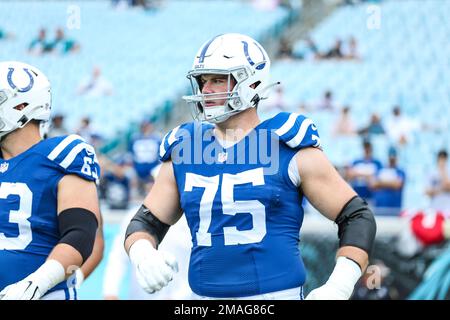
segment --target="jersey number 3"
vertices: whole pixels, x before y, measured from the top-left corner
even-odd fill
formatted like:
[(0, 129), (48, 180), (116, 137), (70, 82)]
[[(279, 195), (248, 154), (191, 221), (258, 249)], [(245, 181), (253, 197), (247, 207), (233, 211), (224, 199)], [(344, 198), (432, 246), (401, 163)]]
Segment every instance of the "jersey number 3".
[[(0, 250), (23, 250), (32, 242), (31, 223), (27, 220), (31, 217), (32, 209), (32, 192), (25, 183), (10, 183), (4, 182), (0, 184), (0, 199), (6, 199), (11, 195), (16, 195), (20, 197), (18, 210), (9, 210), (9, 222), (19, 225), (18, 226), (19, 233), (17, 237), (6, 237), (4, 233), (0, 232)], [(0, 214), (4, 214), (1, 207), (0, 208)]]
[[(266, 214), (264, 205), (257, 200), (234, 201), (234, 187), (237, 185), (250, 183), (254, 186), (264, 185), (264, 180), (263, 167), (234, 174), (223, 174), (221, 189), (221, 195), (223, 214), (235, 216), (238, 213), (250, 213), (252, 217), (253, 228), (249, 230), (239, 230), (235, 227), (223, 227), (225, 245), (233, 245), (255, 243), (260, 242), (266, 234)], [(212, 208), (214, 199), (219, 187), (220, 175), (208, 177), (187, 172), (186, 176), (185, 191), (188, 192), (192, 191), (194, 187), (204, 188), (205, 190), (200, 202), (199, 217), (200, 218), (199, 229), (196, 234), (197, 244), (200, 246), (211, 246), (211, 234), (207, 232), (211, 224)]]

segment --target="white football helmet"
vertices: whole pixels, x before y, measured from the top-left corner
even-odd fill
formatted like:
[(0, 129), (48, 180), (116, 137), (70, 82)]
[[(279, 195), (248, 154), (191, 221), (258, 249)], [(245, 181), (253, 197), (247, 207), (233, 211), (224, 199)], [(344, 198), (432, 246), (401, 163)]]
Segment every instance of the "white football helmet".
[[(46, 122), (50, 120), (51, 102), (51, 86), (46, 76), (38, 69), (25, 63), (14, 61), (8, 61), (4, 62), (0, 62), (0, 139), (10, 132), (23, 127), (32, 119)], [(22, 104), (26, 104), (23, 109), (16, 108)]]
[[(268, 88), (273, 86), (268, 84), (269, 78), (270, 60), (264, 48), (255, 40), (245, 35), (234, 33), (230, 33), (214, 37), (202, 45), (195, 57), (192, 70), (188, 72), (187, 78), (191, 81), (193, 95), (183, 97), (192, 108), (194, 119), (201, 121), (205, 120), (213, 123), (219, 123), (225, 121), (231, 116), (249, 108), (257, 106), (259, 101), (266, 98), (264, 95)], [(207, 74), (228, 75), (228, 92), (203, 94), (200, 76)], [(223, 100), (226, 95), (225, 105), (205, 107), (205, 99), (212, 100)], [(231, 76), (235, 79), (236, 85), (231, 89)]]

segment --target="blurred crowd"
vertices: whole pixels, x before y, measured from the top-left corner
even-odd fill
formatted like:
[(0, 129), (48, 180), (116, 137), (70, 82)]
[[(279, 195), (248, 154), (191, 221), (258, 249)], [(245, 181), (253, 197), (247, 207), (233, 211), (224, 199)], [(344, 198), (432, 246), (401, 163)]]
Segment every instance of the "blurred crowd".
[[(411, 147), (414, 142), (414, 135), (420, 132), (440, 130), (413, 118), (403, 113), (402, 105), (393, 104), (389, 115), (376, 112), (371, 113), (367, 123), (360, 121), (355, 121), (352, 116), (352, 106), (339, 103), (334, 97), (332, 90), (327, 90), (315, 101), (304, 103), (297, 107), (291, 105), (287, 100), (282, 86), (278, 86), (261, 107), (262, 111), (268, 116), (284, 111), (307, 114), (314, 119), (315, 114), (327, 114), (331, 116), (332, 122), (332, 128), (319, 128), (323, 132), (327, 130), (331, 133), (327, 138), (333, 140), (343, 139), (349, 137), (360, 139), (361, 156), (342, 166), (336, 168), (347, 181), (372, 207), (377, 215), (399, 216), (404, 208), (404, 189), (408, 176), (415, 172), (407, 172), (399, 159), (399, 154), (407, 147)], [(435, 166), (429, 170), (427, 179), (422, 184), (422, 195), (428, 198), (430, 208), (449, 212), (450, 204), (450, 179), (447, 149), (435, 150)], [(373, 140), (384, 139), (387, 148), (383, 153), (387, 155), (386, 159), (378, 159), (373, 152)]]

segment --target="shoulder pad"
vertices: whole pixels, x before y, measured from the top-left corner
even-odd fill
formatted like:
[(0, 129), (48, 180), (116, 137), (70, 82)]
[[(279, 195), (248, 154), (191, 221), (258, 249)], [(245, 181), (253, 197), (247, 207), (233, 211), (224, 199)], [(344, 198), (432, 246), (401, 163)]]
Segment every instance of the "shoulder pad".
[(51, 147), (46, 154), (47, 158), (56, 164), (68, 174), (75, 174), (86, 180), (98, 182), (100, 172), (100, 168), (94, 147), (86, 142), (83, 138), (74, 134), (67, 136), (59, 137), (48, 139), (48, 143)]
[(312, 147), (321, 148), (320, 140), (317, 128), (312, 120), (302, 115), (295, 113), (282, 112), (273, 117), (270, 122), (270, 127), (280, 139), (282, 141), (288, 146), (293, 149), (300, 149), (308, 147)]

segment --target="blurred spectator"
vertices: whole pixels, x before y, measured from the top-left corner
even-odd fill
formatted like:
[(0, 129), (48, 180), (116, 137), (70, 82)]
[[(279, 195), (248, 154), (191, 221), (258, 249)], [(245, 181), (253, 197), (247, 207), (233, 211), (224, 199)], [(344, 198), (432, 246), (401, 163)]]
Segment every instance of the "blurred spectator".
[(69, 133), (64, 124), (64, 116), (61, 114), (55, 114), (52, 118), (49, 130), (47, 136), (49, 138), (53, 137), (60, 136), (68, 135)]
[(80, 135), (83, 138), (89, 143), (96, 147), (98, 146), (102, 139), (102, 138), (91, 125), (91, 121), (89, 117), (84, 117), (80, 120), (80, 124), (79, 126), (76, 130), (76, 134)]
[[(321, 59), (325, 60), (332, 59), (344, 60), (361, 59), (358, 50), (358, 45), (357, 41), (355, 37), (351, 36), (346, 42), (339, 38), (336, 39), (334, 45), (328, 51), (324, 53), (320, 53), (312, 39), (309, 36), (306, 40), (306, 44), (305, 49), (306, 52), (311, 51), (314, 55), (315, 59)], [(306, 59), (306, 54), (302, 56)]]
[(146, 8), (147, 4), (148, 3), (152, 1), (144, 0), (130, 0), (130, 5), (133, 7), (139, 7)]
[(327, 52), (320, 57), (323, 59), (339, 59), (344, 58), (344, 55), (342, 51), (342, 40), (338, 38), (339, 39), (336, 39), (334, 46)]
[(72, 52), (76, 52), (80, 50), (80, 45), (73, 40), (74, 39), (69, 39), (65, 36), (64, 31), (61, 27), (56, 30), (56, 33), (54, 41), (49, 44), (49, 49), (53, 52), (55, 52), (59, 54), (66, 54)]
[(29, 53), (33, 55), (41, 55), (44, 53), (48, 53), (51, 49), (49, 42), (47, 41), (46, 34), (46, 29), (42, 28), (41, 30), (40, 28), (37, 38), (33, 39), (29, 45), (28, 50)]
[(437, 166), (431, 173), (428, 180), (428, 185), (426, 189), (426, 193), (430, 198), (430, 207), (433, 209), (445, 211), (450, 211), (450, 180), (448, 162), (448, 154), (446, 150), (439, 150), (437, 157)]
[(278, 58), (281, 59), (304, 59), (303, 54), (297, 55), (294, 51), (291, 42), (285, 38), (280, 39), (280, 43), (278, 51)]
[(139, 7), (147, 11), (151, 10), (155, 10), (159, 8), (160, 4), (160, 1), (152, 0), (129, 0), (131, 8), (132, 7)]
[(400, 106), (394, 106), (391, 117), (387, 119), (386, 124), (389, 129), (387, 133), (390, 139), (394, 144), (399, 145), (403, 145), (408, 143), (412, 138), (412, 133), (419, 128), (419, 123), (416, 121), (406, 116), (402, 115)]
[(80, 125), (76, 132), (79, 135), (87, 141), (90, 141), (93, 131), (91, 127), (91, 121), (89, 117), (83, 117), (80, 121)]
[(83, 95), (95, 97), (102, 96), (108, 96), (113, 94), (113, 87), (111, 83), (104, 77), (103, 78), (101, 70), (98, 66), (93, 67), (91, 75), (82, 81), (79, 86), (77, 92), (79, 95)]
[(356, 131), (354, 123), (351, 117), (350, 111), (350, 107), (348, 106), (344, 106), (341, 110), (340, 115), (339, 115), (332, 133), (336, 136), (351, 136), (356, 134)]
[(152, 123), (148, 121), (142, 121), (139, 132), (131, 138), (128, 149), (132, 156), (133, 166), (137, 175), (138, 183), (138, 191), (140, 195), (145, 196), (148, 192), (153, 182), (151, 171), (159, 164), (158, 155), (161, 139), (160, 135), (154, 132), (154, 128)]
[(397, 160), (397, 152), (395, 148), (391, 147), (388, 153), (388, 165), (377, 171), (375, 179), (370, 184), (370, 188), (373, 193), (375, 212), (378, 215), (399, 215), (402, 207), (402, 195), (406, 177), (404, 171), (398, 167)]
[(280, 41), (280, 43), (278, 53), (278, 58), (281, 59), (291, 59), (293, 56), (293, 50), (292, 45), (286, 38), (282, 38)]
[(348, 43), (346, 43), (342, 50), (343, 54), (343, 57), (346, 59), (353, 59), (357, 60), (361, 58), (359, 53), (358, 50), (358, 44), (356, 38), (353, 36), (351, 36), (348, 41)]
[(104, 145), (105, 141), (104, 137), (99, 133), (97, 132), (93, 132), (90, 139), (90, 144), (97, 150), (98, 150)]
[(377, 113), (373, 113), (371, 116), (369, 124), (361, 129), (358, 130), (358, 134), (362, 136), (365, 139), (370, 139), (372, 135), (376, 135), (385, 134), (385, 130), (383, 125), (382, 124), (381, 118)]
[(309, 34), (302, 42), (301, 40), (301, 46), (298, 50), (299, 52), (297, 55), (298, 58), (307, 60), (320, 59), (321, 56), (315, 43)]
[(126, 158), (122, 156), (118, 156), (114, 161), (103, 161), (102, 168), (104, 172), (102, 175), (102, 182), (104, 193), (105, 191), (104, 198), (109, 208), (114, 210), (117, 209), (123, 210), (128, 208), (130, 200), (132, 173), (130, 164), (126, 162)]
[(129, 4), (129, 0), (111, 0), (111, 5), (112, 3), (113, 8), (118, 9), (122, 9), (128, 7)]
[(154, 10), (158, 9), (161, 5), (162, 1), (160, 0), (112, 0), (111, 2), (114, 8), (118, 8), (118, 9), (131, 7), (132, 8), (142, 8), (146, 10)]
[(351, 165), (351, 166), (346, 169), (345, 176), (346, 180), (349, 182), (357, 194), (364, 199), (371, 205), (373, 200), (373, 195), (372, 191), (369, 187), (370, 182), (374, 179), (376, 174), (382, 167), (381, 162), (373, 157), (373, 152), (372, 145), (369, 141), (365, 140), (363, 144), (364, 153), (363, 158), (354, 160)]
[(321, 100), (316, 104), (315, 109), (315, 110), (320, 111), (335, 111), (338, 107), (335, 101), (334, 102), (333, 94), (331, 90), (326, 90), (328, 91), (325, 91), (323, 96)]
[[(307, 47), (310, 52), (315, 59), (320, 58), (320, 54), (318, 49), (317, 46), (313, 40), (309, 35), (306, 39), (306, 41)], [(307, 55), (303, 57), (307, 58)]]

